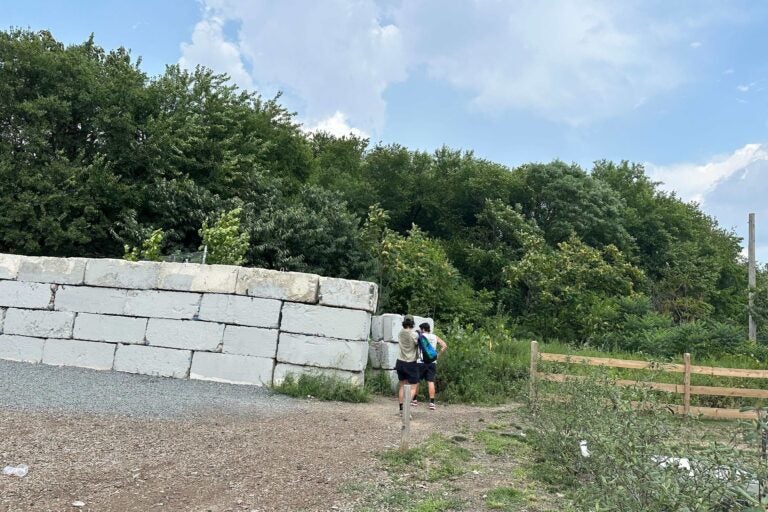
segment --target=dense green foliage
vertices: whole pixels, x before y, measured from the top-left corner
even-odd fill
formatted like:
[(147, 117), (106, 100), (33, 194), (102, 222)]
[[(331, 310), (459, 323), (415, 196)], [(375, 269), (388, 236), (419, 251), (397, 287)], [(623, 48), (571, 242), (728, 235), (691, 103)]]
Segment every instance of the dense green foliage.
[[(170, 65), (161, 76), (148, 77), (125, 49), (104, 51), (91, 40), (67, 48), (48, 33), (13, 30), (0, 35), (0, 252), (60, 256), (110, 256), (151, 257), (195, 251), (204, 243), (209, 246), (209, 260), (377, 281), (381, 286), (381, 310), (429, 314), (444, 322), (481, 325), (490, 321), (504, 323), (513, 334), (664, 355), (687, 350), (710, 353), (725, 352), (743, 343), (746, 319), (746, 268), (739, 256), (739, 239), (693, 205), (661, 191), (637, 164), (600, 161), (589, 171), (559, 161), (523, 165), (513, 169), (475, 157), (472, 152), (441, 148), (431, 154), (395, 145), (371, 145), (364, 139), (305, 133), (277, 99), (239, 90), (226, 77), (201, 68), (191, 71)], [(768, 289), (761, 271), (756, 315), (765, 318)], [(760, 341), (768, 340), (768, 329), (760, 327)]]

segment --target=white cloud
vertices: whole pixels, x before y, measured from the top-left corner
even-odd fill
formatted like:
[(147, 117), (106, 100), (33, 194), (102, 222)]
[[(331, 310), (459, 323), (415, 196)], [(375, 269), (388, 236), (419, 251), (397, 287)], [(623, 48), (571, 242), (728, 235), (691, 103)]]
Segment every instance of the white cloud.
[[(188, 65), (199, 62), (230, 73), (242, 85), (249, 81), (244, 63), (249, 64), (251, 82), (262, 90), (283, 90), (302, 104), (302, 115), (313, 125), (344, 111), (352, 124), (372, 133), (380, 132), (386, 120), (385, 92), (391, 85), (407, 80), (415, 70), (426, 70), (432, 78), (469, 94), (472, 107), (487, 114), (507, 110), (524, 110), (559, 123), (579, 124), (618, 115), (641, 105), (651, 98), (679, 86), (691, 75), (685, 67), (685, 42), (696, 48), (702, 42), (697, 38), (706, 26), (728, 18), (708, 7), (697, 8), (695, 15), (673, 6), (660, 10), (640, 1), (613, 3), (594, 0), (575, 2), (568, 0), (501, 2), (447, 2), (440, 0), (382, 2), (378, 0), (280, 0), (203, 0), (203, 18), (195, 29), (191, 43), (183, 45), (183, 62)], [(227, 22), (239, 27), (238, 33), (225, 38), (222, 27)]]
[(690, 43), (690, 47), (694, 49), (700, 48), (702, 45), (703, 44), (699, 41), (695, 41)]
[(351, 134), (361, 138), (367, 138), (370, 136), (360, 129), (350, 126), (347, 121), (346, 115), (340, 111), (336, 111), (332, 116), (322, 120), (315, 125), (306, 127), (303, 130), (309, 133), (318, 132), (325, 132), (338, 137), (347, 136)]
[(755, 82), (750, 82), (752, 83), (738, 85), (737, 88), (740, 92), (748, 92), (755, 84)]
[(649, 163), (645, 164), (646, 171), (653, 180), (662, 182), (664, 190), (676, 192), (682, 199), (690, 201), (704, 202), (705, 196), (715, 188), (719, 183), (754, 163), (759, 162), (768, 162), (768, 146), (761, 144), (748, 144), (728, 155), (722, 155), (715, 157), (709, 162), (702, 164), (683, 163), (665, 166), (660, 166)]
[(215, 16), (204, 19), (197, 23), (193, 31), (191, 43), (181, 43), (181, 49), (182, 55), (178, 63), (183, 67), (190, 69), (198, 65), (202, 65), (221, 73), (227, 73), (241, 88), (252, 89), (254, 84), (243, 63), (240, 51), (237, 45), (225, 40), (223, 32), (224, 19)]

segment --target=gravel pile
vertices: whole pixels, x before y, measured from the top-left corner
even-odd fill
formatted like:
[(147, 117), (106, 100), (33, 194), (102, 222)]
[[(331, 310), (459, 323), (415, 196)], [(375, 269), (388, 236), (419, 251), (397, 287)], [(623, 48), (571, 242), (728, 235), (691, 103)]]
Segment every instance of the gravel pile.
[(116, 372), (100, 371), (69, 367), (58, 367), (39, 364), (20, 363), (0, 360), (0, 409), (23, 411), (56, 412), (81, 414), (90, 413), (122, 415), (140, 418), (174, 418), (204, 414), (220, 414), (269, 416), (300, 409), (301, 402), (259, 387), (235, 385), (201, 381), (153, 377)]

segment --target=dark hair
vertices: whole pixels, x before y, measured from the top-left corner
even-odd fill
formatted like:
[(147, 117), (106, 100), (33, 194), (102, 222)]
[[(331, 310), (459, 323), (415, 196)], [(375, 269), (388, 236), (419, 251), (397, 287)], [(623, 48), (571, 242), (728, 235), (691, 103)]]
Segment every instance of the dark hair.
[(402, 323), (403, 328), (413, 328), (415, 324), (414, 323), (413, 319), (409, 318), (406, 318)]
[(431, 332), (431, 327), (429, 323), (425, 322), (419, 325), (419, 326), (421, 330), (428, 333)]

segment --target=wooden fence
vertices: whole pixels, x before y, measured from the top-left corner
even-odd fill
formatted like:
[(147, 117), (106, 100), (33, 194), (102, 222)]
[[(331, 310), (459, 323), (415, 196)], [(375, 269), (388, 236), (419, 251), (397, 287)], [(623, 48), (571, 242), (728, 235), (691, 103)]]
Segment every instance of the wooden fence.
[(630, 380), (618, 380), (614, 383), (619, 386), (644, 386), (655, 390), (683, 395), (683, 405), (668, 405), (674, 413), (687, 415), (691, 414), (714, 418), (729, 419), (756, 419), (757, 411), (741, 411), (737, 409), (690, 406), (690, 395), (702, 395), (759, 398), (768, 399), (768, 390), (759, 389), (700, 386), (691, 385), (691, 374), (715, 376), (749, 378), (768, 379), (768, 370), (758, 370), (712, 367), (691, 365), (691, 354), (685, 353), (682, 364), (649, 362), (643, 361), (544, 353), (539, 353), (537, 341), (531, 341), (530, 379), (530, 397), (536, 399), (538, 381), (562, 382), (583, 378), (575, 375), (543, 373), (537, 372), (537, 363), (541, 361), (570, 364), (584, 364), (592, 366), (605, 366), (617, 368), (656, 370), (683, 374), (683, 384), (646, 382)]

